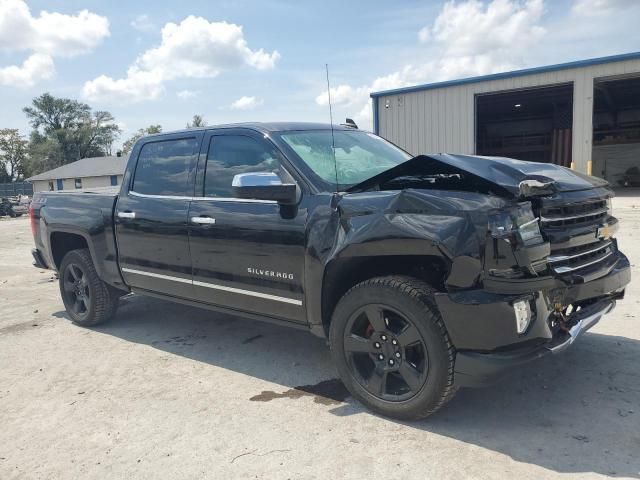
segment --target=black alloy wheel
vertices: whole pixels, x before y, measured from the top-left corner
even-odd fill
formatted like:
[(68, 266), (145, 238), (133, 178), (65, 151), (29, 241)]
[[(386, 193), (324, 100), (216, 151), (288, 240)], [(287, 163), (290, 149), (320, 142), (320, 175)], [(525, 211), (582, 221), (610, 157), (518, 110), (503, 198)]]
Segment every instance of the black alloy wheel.
[(435, 289), (420, 279), (402, 275), (390, 275), (366, 280), (352, 287), (339, 301), (334, 310), (329, 328), (329, 341), (333, 359), (341, 379), (354, 398), (372, 410), (383, 415), (404, 420), (423, 418), (431, 415), (453, 398), (457, 389), (454, 382), (455, 349), (451, 342), (434, 297)]
[(344, 334), (344, 349), (348, 364), (354, 377), (372, 395), (387, 401), (405, 401), (416, 395), (424, 385), (427, 377), (429, 365), (428, 353), (425, 342), (415, 325), (403, 314), (387, 305), (379, 304), (370, 304), (359, 309), (349, 318)]
[(86, 274), (80, 265), (73, 263), (68, 263), (63, 273), (63, 290), (64, 302), (79, 319), (85, 318), (89, 313), (91, 306), (91, 295)]
[(91, 255), (88, 249), (79, 249), (68, 252), (62, 260), (59, 270), (59, 286), (63, 302), (69, 316), (74, 323), (83, 326), (95, 326), (112, 318), (116, 311), (121, 293), (108, 285), (100, 278), (93, 263)]

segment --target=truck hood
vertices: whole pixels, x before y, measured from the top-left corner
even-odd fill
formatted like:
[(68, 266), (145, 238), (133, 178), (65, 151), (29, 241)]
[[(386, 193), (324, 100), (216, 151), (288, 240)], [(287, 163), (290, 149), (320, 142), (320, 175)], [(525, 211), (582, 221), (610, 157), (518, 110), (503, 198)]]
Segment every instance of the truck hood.
[[(609, 185), (604, 180), (586, 175), (558, 165), (517, 160), (510, 158), (445, 154), (420, 155), (351, 187), (347, 192), (360, 192), (369, 190), (403, 188), (403, 183), (409, 186), (420, 188), (418, 184), (422, 182), (426, 188), (446, 179), (451, 189), (475, 190), (479, 191), (486, 190), (505, 193), (518, 197), (542, 195), (553, 193), (591, 189)], [(451, 181), (455, 177), (461, 188), (456, 188)]]

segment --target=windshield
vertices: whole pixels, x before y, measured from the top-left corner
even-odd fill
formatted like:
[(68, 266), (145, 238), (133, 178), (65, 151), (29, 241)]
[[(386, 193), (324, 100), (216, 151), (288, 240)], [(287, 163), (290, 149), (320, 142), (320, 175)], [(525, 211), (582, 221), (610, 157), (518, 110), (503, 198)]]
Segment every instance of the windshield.
[[(335, 189), (338, 182), (338, 189), (344, 189), (361, 182), (410, 159), (409, 154), (378, 136), (367, 132), (338, 130), (333, 131), (333, 140), (331, 130), (314, 130), (312, 131), (300, 131), (284, 132), (279, 135), (286, 143), (323, 182), (328, 183), (331, 189)], [(335, 142), (335, 164), (332, 149), (332, 142)]]

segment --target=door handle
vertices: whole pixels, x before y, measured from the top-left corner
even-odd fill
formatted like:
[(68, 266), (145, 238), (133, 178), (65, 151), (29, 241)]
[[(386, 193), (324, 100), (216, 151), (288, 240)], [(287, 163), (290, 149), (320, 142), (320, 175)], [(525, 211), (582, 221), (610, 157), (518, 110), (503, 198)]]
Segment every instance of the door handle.
[(135, 212), (125, 211), (123, 212), (118, 212), (117, 215), (119, 218), (123, 218), (134, 219), (135, 217)]
[(204, 217), (200, 216), (202, 217), (191, 217), (191, 223), (196, 224), (208, 225), (215, 224), (216, 222), (214, 218), (208, 217)]

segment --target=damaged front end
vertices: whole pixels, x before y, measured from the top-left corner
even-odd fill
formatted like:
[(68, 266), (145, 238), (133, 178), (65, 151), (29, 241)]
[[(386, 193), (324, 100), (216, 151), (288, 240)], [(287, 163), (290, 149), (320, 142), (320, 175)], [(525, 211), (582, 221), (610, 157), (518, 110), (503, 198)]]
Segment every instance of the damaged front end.
[(458, 350), (456, 365), (456, 382), (460, 385), (483, 385), (494, 380), (515, 366), (547, 354), (561, 352), (614, 308), (616, 300), (623, 298), (624, 290), (630, 279), (630, 266), (628, 260), (618, 249), (614, 235), (618, 224), (608, 207), (612, 193), (609, 189), (601, 188), (571, 192), (556, 192), (551, 185), (539, 186), (534, 189), (526, 188), (527, 202), (518, 201), (517, 206), (491, 214), (484, 251), (482, 289), (451, 292), (437, 296), (437, 301), (453, 342)]
[(538, 223), (539, 219), (534, 215), (531, 202), (520, 202), (512, 207), (490, 212), (489, 217), (487, 238), (484, 255), (485, 263), (485, 286), (490, 290), (504, 291), (505, 284), (517, 291), (522, 289), (514, 286), (523, 279), (536, 277), (547, 269), (547, 260), (550, 253), (550, 243), (543, 239)]
[(412, 199), (413, 214), (427, 218), (457, 218), (456, 228), (433, 232), (434, 225), (426, 225), (423, 235), (429, 236), (449, 262), (444, 292), (436, 294), (436, 301), (452, 342), (456, 348), (456, 384), (470, 386), (483, 385), (497, 378), (506, 370), (544, 355), (563, 351), (614, 307), (630, 280), (630, 267), (627, 259), (618, 249), (614, 236), (618, 223), (611, 213), (610, 202), (613, 193), (602, 180), (580, 174), (559, 166), (506, 159), (450, 155), (434, 155), (417, 157), (351, 188), (353, 192), (380, 191), (395, 195), (403, 207), (392, 212), (403, 220), (407, 214), (405, 202)]

